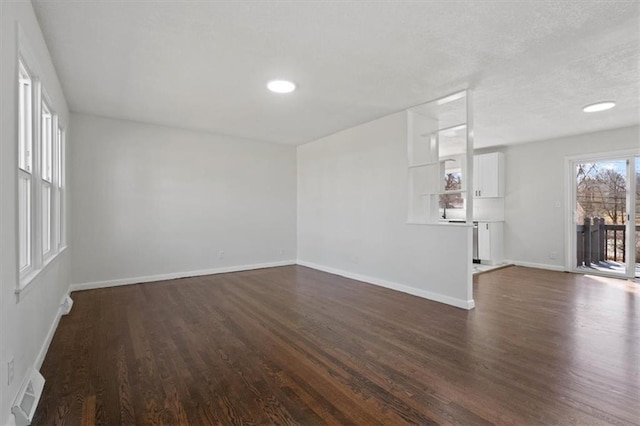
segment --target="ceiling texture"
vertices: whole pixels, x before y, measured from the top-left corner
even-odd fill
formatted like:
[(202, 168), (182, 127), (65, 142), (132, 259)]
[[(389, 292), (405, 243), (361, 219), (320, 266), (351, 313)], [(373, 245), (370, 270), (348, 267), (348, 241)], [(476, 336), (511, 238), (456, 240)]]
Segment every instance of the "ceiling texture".
[[(482, 1), (184, 1), (33, 0), (33, 4), (69, 104), (72, 111), (287, 144), (301, 144), (465, 88), (474, 89), (475, 133), (477, 147), (525, 142), (638, 124), (640, 113), (640, 1)], [(276, 95), (265, 89), (268, 79), (291, 79), (299, 88), (291, 95)], [(616, 100), (616, 109), (586, 115), (581, 107), (602, 100)]]

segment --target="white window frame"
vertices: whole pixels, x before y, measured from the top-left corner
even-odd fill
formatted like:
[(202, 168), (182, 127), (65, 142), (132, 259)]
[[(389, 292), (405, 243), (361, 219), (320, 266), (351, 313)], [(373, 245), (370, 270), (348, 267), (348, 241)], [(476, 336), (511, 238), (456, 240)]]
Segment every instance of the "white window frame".
[[(627, 179), (628, 185), (626, 202), (628, 219), (634, 222), (634, 211), (636, 203), (635, 170), (634, 158), (640, 156), (640, 149), (621, 150), (590, 154), (583, 154), (565, 157), (565, 230), (565, 272), (583, 273), (586, 271), (577, 269), (576, 264), (576, 245), (575, 228), (576, 224), (575, 205), (576, 196), (575, 175), (575, 164), (579, 162), (594, 162), (614, 160), (627, 160)], [(625, 255), (628, 262), (635, 257), (633, 253), (636, 246), (636, 236), (632, 226), (626, 226), (625, 237), (627, 242)], [(635, 273), (634, 268), (627, 268), (626, 273), (622, 274), (609, 273), (601, 271), (589, 271), (590, 274), (620, 278), (635, 279)]]
[[(33, 189), (34, 173), (34, 153), (35, 149), (33, 105), (35, 97), (36, 80), (22, 57), (18, 57), (18, 64), (18, 125), (18, 216), (18, 252), (19, 274), (21, 278), (29, 274), (34, 268), (34, 249), (33, 245), (34, 223), (33, 213), (34, 199)], [(21, 217), (22, 197), (21, 192), (23, 180), (27, 182), (26, 206), (25, 217)], [(27, 98), (24, 97), (21, 85), (24, 73), (29, 80), (30, 91)], [(21, 257), (23, 249), (26, 251), (26, 262), (22, 266)], [(28, 141), (29, 147), (25, 150), (23, 145), (25, 137)], [(22, 236), (22, 226), (26, 226), (26, 236)], [(22, 104), (28, 101), (27, 105)]]
[[(25, 165), (21, 139), (25, 135), (20, 127), (23, 114), (21, 108), (23, 104), (20, 99), (21, 93), (18, 93), (17, 108), (18, 113), (16, 118), (18, 153), (16, 160), (18, 180), (17, 185), (22, 184), (28, 177), (29, 206), (27, 214), (20, 207), (20, 202), (16, 207), (17, 213), (18, 237), (16, 266), (20, 278), (15, 291), (19, 298), (29, 288), (29, 284), (66, 248), (65, 169), (65, 128), (55, 111), (53, 99), (48, 96), (37, 73), (38, 65), (33, 56), (21, 43), (19, 47), (16, 75), (18, 91), (20, 88), (20, 80), (24, 70), (31, 80), (31, 103), (30, 107), (31, 123), (31, 171)], [(51, 160), (45, 162), (50, 165), (50, 170), (44, 170), (45, 157), (43, 134), (43, 106), (50, 114), (50, 141), (46, 147)], [(29, 231), (27, 241), (22, 241), (19, 225), (23, 223), (24, 215), (28, 217)], [(30, 262), (23, 267), (20, 256), (23, 244), (27, 245)], [(48, 207), (49, 211), (48, 231), (49, 235), (49, 248), (46, 252), (45, 233), (47, 227), (44, 221)], [(50, 201), (46, 207), (43, 199), (46, 189), (50, 190)], [(19, 194), (24, 189), (16, 188)]]
[(66, 218), (65, 199), (66, 192), (65, 173), (66, 168), (65, 159), (66, 146), (65, 141), (66, 134), (65, 130), (58, 118), (57, 122), (56, 141), (56, 145), (55, 149), (56, 155), (55, 159), (57, 172), (55, 178), (55, 198), (54, 202), (55, 208), (55, 212), (54, 217), (56, 221), (54, 232), (56, 245), (58, 253), (66, 247), (66, 229), (65, 216)]
[[(53, 181), (56, 173), (54, 160), (55, 155), (54, 150), (54, 136), (53, 132), (56, 124), (56, 115), (47, 96), (42, 89), (40, 116), (41, 122), (39, 138), (40, 160), (40, 206), (39, 213), (41, 221), (41, 227), (40, 231), (42, 256), (44, 260), (48, 260), (57, 250), (54, 251), (54, 245), (55, 237), (53, 236), (54, 212), (54, 188)], [(45, 194), (49, 193), (46, 202), (45, 200)]]

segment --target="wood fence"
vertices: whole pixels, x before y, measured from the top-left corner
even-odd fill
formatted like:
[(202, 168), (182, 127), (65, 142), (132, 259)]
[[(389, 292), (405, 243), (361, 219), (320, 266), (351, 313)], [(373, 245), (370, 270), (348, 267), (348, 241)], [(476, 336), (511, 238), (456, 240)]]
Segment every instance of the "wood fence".
[[(593, 263), (597, 263), (605, 261), (619, 261), (623, 263), (626, 261), (626, 225), (622, 224), (605, 224), (604, 218), (584, 218), (584, 225), (577, 225), (577, 266), (585, 266), (589, 267)], [(640, 226), (636, 226), (636, 232), (640, 230)]]

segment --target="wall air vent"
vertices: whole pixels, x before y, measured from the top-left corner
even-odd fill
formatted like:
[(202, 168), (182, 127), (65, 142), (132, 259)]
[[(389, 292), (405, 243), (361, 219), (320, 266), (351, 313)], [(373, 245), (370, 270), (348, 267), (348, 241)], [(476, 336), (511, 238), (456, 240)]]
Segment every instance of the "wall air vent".
[(63, 300), (61, 304), (61, 311), (63, 315), (65, 315), (69, 314), (73, 305), (73, 301), (68, 294)]
[(15, 417), (16, 426), (23, 426), (30, 425), (31, 423), (44, 387), (45, 379), (36, 369), (32, 369), (31, 374), (21, 388), (11, 410)]

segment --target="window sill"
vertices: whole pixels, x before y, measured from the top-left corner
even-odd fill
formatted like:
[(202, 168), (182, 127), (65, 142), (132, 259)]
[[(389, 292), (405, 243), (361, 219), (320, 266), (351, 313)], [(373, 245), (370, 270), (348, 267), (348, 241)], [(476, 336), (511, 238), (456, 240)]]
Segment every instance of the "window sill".
[(48, 266), (64, 252), (67, 248), (67, 246), (62, 246), (58, 252), (53, 255), (49, 256), (38, 269), (35, 269), (29, 272), (24, 276), (20, 280), (20, 286), (14, 291), (19, 301), (23, 299), (30, 291), (33, 285), (31, 285), (38, 276), (47, 269)]
[(410, 221), (406, 221), (405, 224), (408, 225), (432, 226), (439, 226), (439, 227), (443, 226), (460, 227), (472, 227), (473, 225), (472, 223), (462, 222), (451, 222), (447, 221), (429, 222)]

